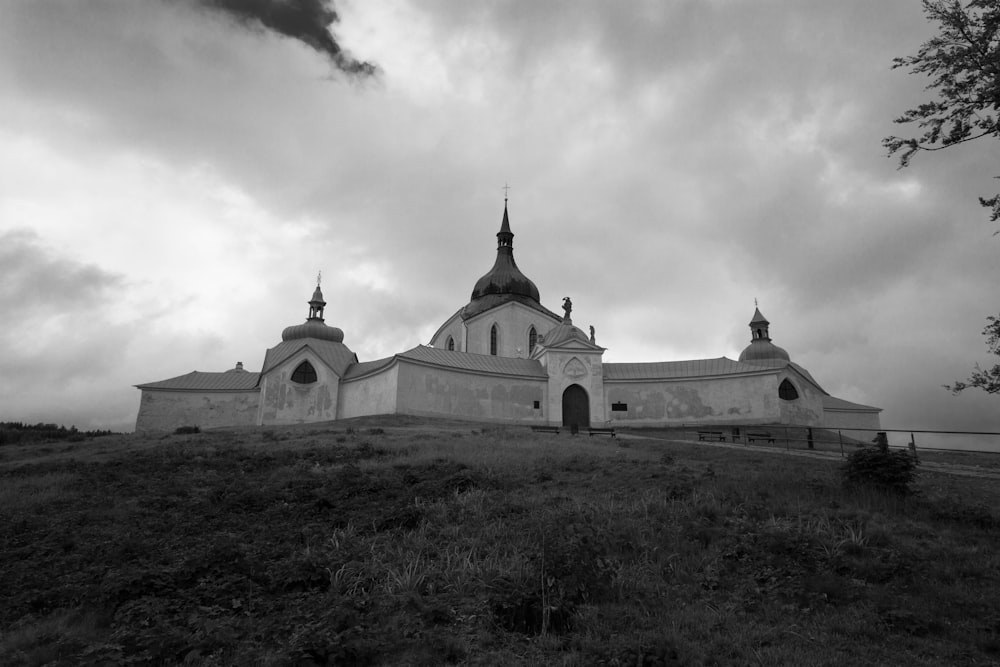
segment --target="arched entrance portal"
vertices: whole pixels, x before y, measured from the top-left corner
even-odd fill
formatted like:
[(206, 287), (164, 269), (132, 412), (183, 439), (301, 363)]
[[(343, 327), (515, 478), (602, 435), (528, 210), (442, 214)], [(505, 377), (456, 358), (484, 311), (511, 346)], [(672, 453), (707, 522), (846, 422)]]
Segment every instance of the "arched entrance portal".
[(563, 426), (568, 427), (575, 433), (582, 428), (588, 428), (590, 423), (589, 398), (586, 391), (579, 384), (572, 384), (564, 391), (562, 399)]

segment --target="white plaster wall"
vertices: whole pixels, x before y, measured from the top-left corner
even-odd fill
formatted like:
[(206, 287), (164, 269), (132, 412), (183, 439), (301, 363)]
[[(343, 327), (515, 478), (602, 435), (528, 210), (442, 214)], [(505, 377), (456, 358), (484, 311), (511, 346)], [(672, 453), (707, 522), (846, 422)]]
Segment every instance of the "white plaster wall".
[[(339, 377), (309, 350), (304, 348), (300, 350), (283, 363), (268, 372), (261, 380), (260, 406), (258, 423), (263, 425), (305, 423), (333, 420), (337, 418), (337, 409)], [(295, 368), (304, 360), (308, 360), (317, 372), (317, 382), (306, 384), (293, 383), (290, 378)]]
[[(527, 423), (541, 423), (545, 421), (545, 381), (501, 377), (454, 371), (414, 364), (399, 360), (399, 375), (398, 412), (403, 414), (447, 416), (489, 421), (511, 421)], [(539, 402), (539, 410), (533, 407), (534, 400)]]
[(875, 437), (875, 432), (868, 430), (851, 430), (855, 429), (872, 429), (876, 431), (881, 429), (880, 416), (878, 412), (839, 410), (823, 410), (822, 426), (827, 429), (840, 431), (845, 436), (864, 442), (871, 442)]
[(347, 418), (370, 415), (383, 414), (394, 414), (397, 410), (398, 376), (398, 365), (393, 365), (384, 371), (356, 380), (342, 382), (340, 386), (339, 411), (340, 418)]
[(464, 351), (464, 330), (463, 323), (460, 316), (454, 316), (453, 320), (439, 332), (437, 336), (430, 341), (430, 346), (441, 349), (447, 349), (447, 340), (450, 335), (455, 341), (455, 351)]
[[(608, 417), (613, 424), (660, 425), (679, 424), (726, 423), (742, 424), (763, 423), (777, 423), (781, 416), (774, 375), (695, 379), (674, 382), (660, 381), (636, 382), (605, 382), (605, 403)], [(625, 403), (629, 407), (626, 412), (611, 412), (612, 403)]]
[(530, 326), (534, 325), (539, 336), (543, 336), (558, 323), (540, 312), (517, 302), (510, 302), (480, 315), (466, 322), (468, 341), (468, 352), (489, 355), (490, 329), (495, 322), (499, 328), (498, 356), (529, 358), (528, 333)]
[[(775, 379), (775, 386), (773, 395), (777, 400), (780, 410), (780, 423), (817, 427), (822, 425), (824, 411), (822, 398), (823, 394), (809, 382), (805, 381), (799, 376), (785, 372), (778, 375)], [(792, 401), (781, 400), (778, 396), (778, 388), (784, 379), (789, 379), (798, 392), (799, 398)]]
[(197, 426), (201, 428), (209, 428), (252, 425), (256, 423), (260, 396), (259, 391), (221, 392), (162, 391), (143, 389), (136, 424), (136, 432), (161, 431), (172, 431), (181, 426)]

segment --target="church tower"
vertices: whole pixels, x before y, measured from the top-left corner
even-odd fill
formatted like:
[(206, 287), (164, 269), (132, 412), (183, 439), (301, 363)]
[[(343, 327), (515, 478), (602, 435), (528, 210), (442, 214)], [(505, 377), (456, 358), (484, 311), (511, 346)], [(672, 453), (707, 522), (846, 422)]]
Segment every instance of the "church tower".
[(507, 201), (505, 197), (501, 226), (496, 234), (497, 242), (496, 256), (492, 268), (475, 282), (469, 302), (445, 322), (432, 337), (430, 345), (441, 349), (504, 357), (528, 358), (544, 334), (562, 321), (560, 317), (542, 305), (538, 288), (519, 268), (514, 258), (513, 247), (514, 234), (511, 229)]

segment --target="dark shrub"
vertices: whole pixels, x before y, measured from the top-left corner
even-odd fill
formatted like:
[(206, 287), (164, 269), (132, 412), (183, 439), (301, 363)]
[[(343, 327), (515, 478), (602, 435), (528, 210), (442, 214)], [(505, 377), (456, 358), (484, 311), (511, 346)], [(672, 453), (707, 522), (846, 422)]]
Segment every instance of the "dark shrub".
[(200, 428), (197, 426), (182, 426), (175, 429), (174, 433), (179, 435), (184, 434), (196, 434), (200, 433)]
[(875, 446), (859, 449), (851, 454), (841, 469), (842, 480), (845, 486), (851, 487), (864, 486), (901, 495), (909, 495), (912, 491), (910, 485), (915, 479), (917, 460), (904, 450), (891, 451), (881, 442)]

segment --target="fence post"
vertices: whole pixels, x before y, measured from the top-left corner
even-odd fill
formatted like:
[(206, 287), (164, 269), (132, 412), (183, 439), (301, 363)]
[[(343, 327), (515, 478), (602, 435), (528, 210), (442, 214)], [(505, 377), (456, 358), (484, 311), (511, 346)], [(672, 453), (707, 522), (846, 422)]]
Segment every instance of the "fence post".
[(810, 426), (807, 430), (807, 441), (808, 449), (812, 450), (814, 449), (813, 430)]
[(839, 429), (838, 432), (838, 436), (840, 448), (840, 453), (841, 451), (842, 459), (845, 455), (844, 453), (843, 442), (842, 433)]
[(914, 434), (911, 431), (910, 436), (911, 436), (909, 446), (910, 453), (916, 461), (918, 459), (915, 442)]

